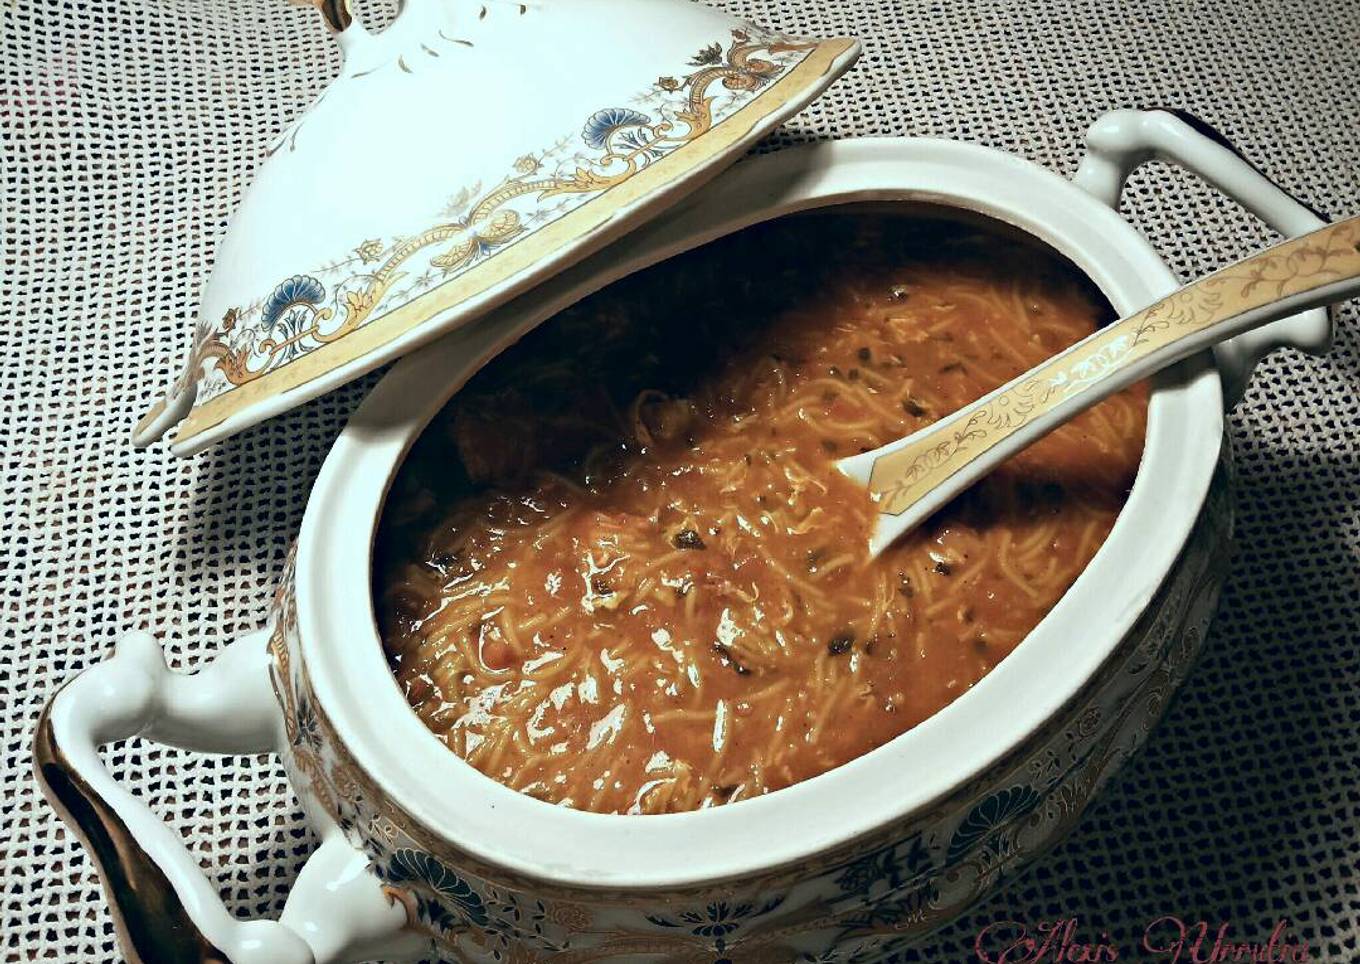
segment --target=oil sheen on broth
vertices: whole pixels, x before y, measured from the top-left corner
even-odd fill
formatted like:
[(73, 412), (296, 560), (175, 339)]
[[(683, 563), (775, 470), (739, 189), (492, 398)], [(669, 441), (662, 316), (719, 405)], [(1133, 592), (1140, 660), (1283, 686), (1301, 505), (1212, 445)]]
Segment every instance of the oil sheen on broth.
[(1050, 252), (971, 227), (889, 214), (840, 212), (788, 218), (739, 233), (617, 283), (551, 320), (480, 372), (425, 432), (393, 489), (379, 541), (375, 592), (390, 664), (416, 714), (455, 752), (487, 775), (545, 801), (601, 812), (657, 813), (732, 803), (813, 777), (879, 746), (946, 706), (1004, 659), (1059, 599), (1105, 539), (1132, 483), (1142, 448), (1147, 396), (1141, 387), (1112, 398), (1031, 447), (874, 561), (866, 554), (872, 502), (833, 468), (837, 458), (884, 444), (945, 415), (1084, 336), (1111, 317), (1102, 299), (1077, 272)]

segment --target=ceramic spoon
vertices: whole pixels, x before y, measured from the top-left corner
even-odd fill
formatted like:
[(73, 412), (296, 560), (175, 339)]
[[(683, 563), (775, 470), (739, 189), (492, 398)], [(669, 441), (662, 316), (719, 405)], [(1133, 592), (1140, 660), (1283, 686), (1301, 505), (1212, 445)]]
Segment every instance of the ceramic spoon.
[(883, 447), (840, 460), (836, 465), (846, 476), (867, 487), (880, 508), (869, 543), (873, 556), (1011, 456), (1110, 395), (1213, 344), (1301, 311), (1360, 295), (1360, 217), (1353, 217), (1255, 254), (1184, 287), (1136, 313), (1107, 326), (985, 396), (921, 430)]

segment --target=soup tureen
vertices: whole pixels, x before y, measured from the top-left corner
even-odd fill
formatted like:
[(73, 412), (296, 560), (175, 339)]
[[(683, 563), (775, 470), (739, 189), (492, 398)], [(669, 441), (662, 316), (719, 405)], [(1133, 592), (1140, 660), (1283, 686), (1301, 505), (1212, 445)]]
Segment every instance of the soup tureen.
[[(829, 142), (749, 159), (617, 244), (582, 257), (624, 229), (631, 207), (662, 204), (669, 188), (631, 194), (570, 242), (541, 235), (591, 204), (571, 194), (557, 220), (537, 216), (544, 191), (474, 214), (485, 191), (542, 176), (545, 154), (470, 188), (455, 229), (416, 250), (419, 200), (371, 233), (357, 213), (329, 211), (322, 195), (341, 184), (319, 168), (317, 205), (339, 250), (359, 238), (350, 260), (289, 242), (261, 254), (234, 227), (204, 304), (222, 323), (200, 330), (185, 376), (144, 426), (142, 442), (187, 413), (177, 446), (186, 452), (436, 336), (393, 368), (362, 405), (333, 448), (317, 480), (268, 627), (227, 647), (209, 667), (190, 677), (170, 672), (150, 635), (128, 633), (110, 658), (70, 680), (45, 709), (36, 736), (37, 774), (49, 798), (81, 835), (100, 868), (129, 960), (334, 961), (443, 955), (465, 961), (870, 961), (941, 924), (1060, 838), (1122, 761), (1141, 745), (1200, 648), (1224, 572), (1231, 524), (1230, 469), (1221, 414), (1261, 355), (1281, 343), (1321, 351), (1331, 334), (1322, 310), (1283, 321), (1163, 373), (1154, 381), (1143, 466), (1119, 521), (1087, 571), (1023, 644), (975, 687), (925, 723), (850, 764), (771, 795), (716, 809), (660, 816), (612, 816), (554, 807), (506, 789), (452, 755), (413, 714), (387, 669), (370, 592), (372, 541), (390, 481), (422, 428), (473, 373), (526, 330), (612, 280), (758, 221), (829, 205), (872, 202), (1005, 223), (1056, 249), (1089, 275), (1122, 314), (1169, 292), (1177, 282), (1144, 238), (1114, 211), (1126, 176), (1155, 156), (1188, 166), (1289, 235), (1322, 223), (1191, 119), (1161, 110), (1112, 112), (1087, 132), (1088, 153), (1072, 182), (1021, 159), (975, 145), (919, 138)], [(213, 753), (279, 752), (322, 844), (306, 865), (279, 921), (237, 921), (180, 840), (103, 769), (97, 745), (135, 735)], [(679, 131), (663, 95), (700, 86), (694, 76), (720, 63), (730, 97), (708, 101), (720, 114), (813, 62), (800, 91), (739, 126), (741, 145), (841, 68), (854, 47), (773, 39), (687, 6), (698, 29), (723, 32), (661, 78), (648, 125), (604, 116), (582, 128), (580, 144), (618, 156), (645, 140)], [(461, 51), (429, 53), (368, 54), (362, 63), (393, 78)], [(453, 4), (460, 28), (495, 18), (548, 14)], [(286, 134), (275, 157), (323, 137), (320, 112)], [(542, 259), (496, 266), (501, 245), (538, 244)], [(230, 287), (266, 273), (286, 276), (249, 294)], [(444, 288), (482, 267), (486, 276), (455, 297)], [(626, 183), (674, 155), (660, 148)], [(434, 18), (444, 4), (410, 2), (407, 9)], [(385, 37), (348, 38), (350, 56)], [(248, 201), (241, 218), (264, 218)], [(340, 84), (361, 82), (349, 65)]]

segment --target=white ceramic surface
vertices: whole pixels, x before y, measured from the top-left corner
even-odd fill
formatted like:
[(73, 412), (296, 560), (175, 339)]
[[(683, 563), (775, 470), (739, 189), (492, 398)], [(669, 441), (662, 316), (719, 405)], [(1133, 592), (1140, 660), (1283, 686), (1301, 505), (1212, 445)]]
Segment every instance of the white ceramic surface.
[[(791, 861), (871, 830), (892, 813), (921, 807), (995, 760), (1062, 705), (1103, 660), (1149, 601), (1196, 519), (1218, 454), (1222, 401), (1216, 373), (1202, 358), (1171, 374), (1149, 410), (1149, 445), (1127, 507), (1100, 553), (1063, 600), (1012, 655), (962, 698), (894, 742), (831, 773), (739, 806), (638, 820), (550, 808), (488, 780), (470, 766), (448, 764), (448, 750), (410, 713), (394, 713), (382, 696), (400, 697), (395, 684), (385, 687), (386, 661), (380, 646), (333, 646), (359, 626), (373, 626), (368, 569), (349, 560), (370, 558), (369, 541), (388, 485), (407, 448), (453, 392), (485, 362), (527, 329), (610, 280), (759, 220), (838, 202), (887, 199), (925, 201), (995, 217), (1051, 244), (1089, 274), (1120, 312), (1167, 294), (1179, 285), (1141, 236), (1107, 207), (1058, 176), (1014, 156), (959, 142), (918, 139), (829, 143), (748, 161), (668, 218), (638, 229), (625, 245), (560, 276), (495, 316), (404, 361), (375, 389), (337, 442), (313, 489), (299, 539), (298, 605), (303, 654), (320, 701), (341, 708), (336, 725), (358, 761), (416, 817), (490, 862), (565, 883), (673, 887)], [(1067, 641), (1096, 629), (1104, 643), (1073, 652)], [(401, 777), (408, 770), (442, 776), (415, 786)], [(451, 796), (461, 800), (455, 814), (443, 804)], [(906, 787), (894, 775), (914, 773)], [(858, 801), (848, 813), (839, 802)]]
[(183, 373), (136, 429), (135, 444), (146, 445), (183, 419), (172, 450), (184, 455), (338, 386), (477, 316), (623, 234), (740, 157), (751, 144), (822, 91), (858, 57), (859, 45), (851, 39), (809, 40), (775, 34), (687, 0), (409, 0), (385, 30), (372, 34), (343, 13), (344, 0), (326, 0), (345, 59), (341, 73), (305, 113), (280, 134), (233, 217), (205, 291)]
[(877, 513), (868, 544), (875, 556), (1013, 456), (1106, 398), (1195, 353), (1315, 307), (1334, 305), (1360, 295), (1360, 217), (1352, 217), (1286, 241), (1228, 265), (1123, 318), (1113, 321), (987, 394), (907, 436), (837, 461), (838, 470), (866, 489), (876, 503)]
[[(222, 658), (256, 670), (226, 695), (216, 667), (186, 681), (157, 669), (145, 638), (136, 637), (56, 696), (39, 731), (39, 768), (50, 797), (72, 814), (90, 799), (107, 803), (104, 824), (121, 824), (164, 876), (162, 915), (178, 915), (233, 960), (346, 960), (439, 948), (467, 960), (637, 961), (760, 960), (866, 961), (956, 913), (1069, 828), (1112, 769), (1138, 747), (1199, 647), (1220, 578), (1229, 509), (1219, 480), (1223, 392), (1210, 358), (1200, 355), (1157, 377), (1142, 468), (1120, 520), (1088, 569), (1028, 639), (985, 679), (932, 719), (858, 760), (786, 790), (728, 807), (664, 816), (608, 816), (555, 808), (508, 790), (454, 757), (411, 713), (388, 670), (375, 627), (370, 591), (371, 540), (388, 485), (410, 444), (452, 393), (489, 358), (529, 327), (619, 276), (759, 220), (838, 202), (884, 200), (939, 205), (1000, 220), (1044, 240), (1084, 269), (1122, 313), (1176, 288), (1176, 281), (1146, 241), (1104, 203), (1160, 138), (1189, 144), (1202, 172), (1246, 197), (1287, 229), (1309, 217), (1230, 152), (1218, 148), (1169, 114), (1124, 112), (1099, 121), (1076, 185), (1018, 158), (973, 145), (933, 140), (871, 140), (820, 144), (748, 160), (671, 213), (507, 306), (404, 360), (379, 384), (339, 439), (316, 482), (270, 634), (268, 677), (260, 667), (261, 639), (242, 640)], [(255, 749), (271, 730), (324, 846), (295, 889), (281, 924), (227, 919), (192, 857), (100, 769), (93, 745), (137, 732), (215, 751), (233, 738), (216, 730), (226, 703), (243, 715), (241, 749)], [(1277, 324), (1273, 338), (1312, 348), (1326, 342), (1318, 317)], [(123, 919), (140, 905), (109, 885)], [(197, 699), (163, 699), (175, 687)], [(261, 699), (271, 688), (284, 713)]]

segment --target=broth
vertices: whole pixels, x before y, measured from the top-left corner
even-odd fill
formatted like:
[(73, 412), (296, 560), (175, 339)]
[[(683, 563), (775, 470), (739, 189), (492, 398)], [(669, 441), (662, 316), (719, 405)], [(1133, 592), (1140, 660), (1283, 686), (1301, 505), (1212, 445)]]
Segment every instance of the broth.
[(379, 537), (374, 589), (389, 662), (413, 709), (451, 749), (487, 775), (546, 801), (600, 812), (657, 813), (730, 803), (813, 777), (885, 743), (947, 705), (1005, 658), (1055, 604), (1099, 548), (1123, 504), (1141, 455), (1146, 406), (1143, 386), (1113, 397), (1029, 448), (872, 561), (866, 545), (874, 508), (868, 495), (834, 470), (834, 460), (899, 438), (965, 404), (1081, 338), (1112, 316), (1100, 295), (1066, 262), (1036, 245), (956, 223), (889, 214), (832, 212), (797, 216), (748, 229), (615, 283), (544, 324), (477, 374), (422, 435), (394, 486)]

